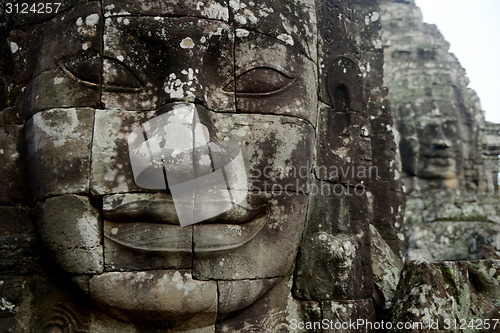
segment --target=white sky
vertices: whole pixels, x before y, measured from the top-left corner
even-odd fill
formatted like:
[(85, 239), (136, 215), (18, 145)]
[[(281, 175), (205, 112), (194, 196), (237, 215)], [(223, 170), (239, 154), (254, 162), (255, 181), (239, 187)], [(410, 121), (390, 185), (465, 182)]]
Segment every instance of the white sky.
[(436, 24), (447, 41), (451, 44), (450, 51), (455, 54), (465, 69), (470, 80), (469, 87), (475, 90), (480, 98), (483, 109), (486, 113), (486, 120), (500, 124), (500, 0), (416, 0), (417, 5), (421, 8), (425, 22)]

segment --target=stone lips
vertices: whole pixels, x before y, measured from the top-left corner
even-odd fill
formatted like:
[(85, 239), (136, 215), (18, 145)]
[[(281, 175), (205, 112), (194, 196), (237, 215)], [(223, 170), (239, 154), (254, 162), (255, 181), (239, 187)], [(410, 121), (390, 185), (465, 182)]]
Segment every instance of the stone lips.
[[(132, 249), (149, 252), (175, 253), (191, 253), (192, 249), (191, 241), (192, 239), (192, 229), (184, 228), (167, 224), (149, 223), (114, 223), (110, 221), (104, 221), (104, 236), (118, 244)], [(196, 242), (197, 251), (201, 253), (207, 252), (224, 251), (237, 248), (249, 242), (262, 230), (266, 223), (265, 215), (261, 217), (241, 225), (237, 224), (233, 226), (219, 224), (205, 224), (199, 228), (200, 236)], [(144, 228), (147, 228), (149, 232), (155, 235), (155, 238), (144, 234)]]

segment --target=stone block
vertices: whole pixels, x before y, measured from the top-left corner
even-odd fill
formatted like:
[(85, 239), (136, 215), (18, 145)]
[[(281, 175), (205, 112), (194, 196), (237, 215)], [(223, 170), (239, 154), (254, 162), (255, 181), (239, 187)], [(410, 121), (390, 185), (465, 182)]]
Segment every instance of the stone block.
[(0, 328), (6, 332), (51, 332), (58, 331), (62, 332), (73, 330), (86, 333), (90, 323), (89, 303), (66, 281), (56, 279), (37, 277), (0, 276), (0, 295), (2, 295), (2, 306), (0, 310)]
[(14, 205), (29, 202), (27, 164), (26, 157), (26, 149), (24, 143), (24, 135), (22, 126), (7, 126), (5, 127), (0, 127), (0, 168), (2, 176), (0, 180), (0, 204), (7, 205)]
[(217, 309), (217, 283), (213, 281), (202, 281), (194, 280), (188, 271), (167, 270), (154, 270), (145, 272), (111, 272), (93, 276), (90, 281), (90, 294), (93, 301), (104, 307), (106, 311), (119, 319), (149, 326), (153, 325), (173, 328), (187, 331), (215, 324)]
[(371, 128), (374, 135), (385, 135), (393, 131), (394, 127), (394, 123), (393, 114), (391, 110), (388, 93), (388, 89), (385, 87), (380, 87), (371, 90), (371, 97), (369, 103), (369, 112)]
[[(2, 119), (3, 125), (21, 125), (24, 123), (24, 119), (22, 113), (22, 106), (18, 105), (13, 105), (15, 106), (5, 108), (1, 112), (1, 116), (0, 118)], [(18, 96), (18, 92), (13, 92), (12, 95)], [(19, 87), (14, 87), (13, 90), (18, 88)], [(17, 103), (20, 104), (21, 102)]]
[(31, 177), (32, 195), (37, 200), (48, 196), (73, 193), (80, 194), (89, 193), (91, 149), (94, 121), (94, 111), (90, 109), (72, 109), (53, 109), (36, 114), (27, 122), (25, 132), (28, 149), (29, 170)]
[(41, 259), (42, 255), (42, 249), (32, 223), (31, 216), (31, 209), (27, 207), (17, 206), (0, 206), (0, 254), (1, 252), (0, 268), (3, 274), (34, 274), (44, 271), (41, 267), (43, 263)]
[(316, 17), (315, 2), (310, 0), (294, 0), (286, 3), (278, 2), (270, 2), (262, 3), (245, 0), (238, 0), (230, 2), (230, 17), (234, 26), (238, 29), (242, 29), (263, 34), (275, 39), (274, 44), (279, 40), (295, 48), (300, 52), (304, 54), (315, 62), (317, 59), (317, 22)]
[[(41, 23), (34, 26), (30, 24), (16, 30), (11, 30), (9, 38), (14, 45), (11, 50), (13, 59), (13, 79), (16, 84), (24, 85), (32, 78), (49, 69), (62, 68), (73, 69), (63, 65), (72, 63), (76, 60), (86, 61), (91, 56), (101, 52), (102, 30), (103, 22), (99, 4), (95, 1), (83, 4), (71, 9), (67, 7), (75, 7), (77, 0), (71, 0), (61, 4), (57, 17), (50, 20), (45, 20)], [(95, 79), (93, 83), (99, 83), (97, 75), (99, 69), (94, 66), (92, 72), (82, 73), (87, 76), (92, 74)], [(26, 18), (35, 16), (39, 18), (44, 15), (40, 13), (36, 14), (31, 13), (17, 15)], [(80, 73), (73, 72), (76, 76)]]
[(341, 192), (335, 192), (335, 188), (341, 186), (340, 184), (332, 184), (316, 180), (315, 186), (321, 186), (322, 191), (310, 198), (308, 220), (299, 255), (295, 277), (294, 294), (299, 299), (315, 301), (366, 298), (371, 296), (373, 282), (372, 277), (368, 230), (368, 223), (366, 219), (356, 219), (366, 208), (366, 200), (353, 194), (349, 195), (345, 193), (345, 189)]
[(49, 278), (41, 278), (37, 277), (30, 280), (26, 288), (31, 297), (31, 304), (34, 313), (32, 319), (33, 331), (38, 332), (65, 331), (88, 332), (91, 320), (90, 303), (87, 298), (83, 295), (71, 283), (69, 279)]
[(107, 18), (104, 36), (104, 67), (102, 100), (107, 108), (131, 110), (155, 110), (169, 102), (178, 101), (200, 102), (210, 110), (219, 111), (234, 112), (235, 108), (234, 94), (223, 90), (234, 77), (233, 45), (234, 41), (233, 31), (225, 22), (188, 17), (174, 18), (132, 17)]
[(392, 132), (384, 134), (379, 134), (371, 136), (372, 152), (372, 164), (377, 167), (377, 176), (372, 179), (379, 179), (383, 181), (388, 181), (400, 178), (399, 176), (400, 170), (399, 162), (396, 156), (396, 150), (397, 150)]
[(1, 213), (0, 216), (1, 220), (0, 227), (0, 236), (18, 235), (22, 234), (29, 235), (34, 235), (35, 233), (34, 227), (32, 223), (31, 216), (31, 208), (22, 206), (0, 206)]
[(375, 287), (374, 294), (375, 295), (374, 299), (378, 307), (385, 310), (391, 309), (394, 304), (394, 297), (399, 281), (401, 271), (403, 267), (403, 261), (397, 254), (393, 252), (374, 226), (370, 224), (371, 255)]
[[(10, 51), (12, 70), (12, 80), (15, 85), (19, 87), (25, 86), (34, 75), (37, 62), (37, 52), (35, 51), (40, 50), (42, 38), (36, 36), (37, 27), (25, 27), (27, 28), (16, 30), (11, 30), (9, 33), (9, 40), (12, 42), (14, 47), (9, 50)], [(32, 43), (28, 43), (28, 39), (32, 39)], [(37, 29), (41, 29), (39, 25)]]
[[(307, 196), (300, 194), (291, 194), (287, 195), (268, 193), (263, 193), (259, 195), (266, 208), (264, 215), (258, 216), (242, 224), (225, 225), (209, 224), (200, 224), (194, 225), (194, 232), (193, 239), (194, 245), (193, 276), (200, 280), (213, 279), (232, 280), (279, 277), (287, 274), (295, 261), (296, 252), (300, 242), (302, 233), (307, 204)], [(198, 243), (217, 244), (214, 236), (224, 228), (236, 230), (232, 235), (234, 245), (228, 249), (224, 240), (219, 240), (218, 246), (198, 246)], [(257, 232), (247, 233), (246, 228), (258, 227)], [(212, 230), (218, 230), (215, 235)]]
[(144, 270), (159, 269), (172, 269), (191, 268), (192, 264), (192, 226), (183, 227), (176, 225), (155, 223), (137, 222), (116, 223), (104, 220), (104, 253), (105, 271), (112, 271)]
[[(313, 128), (307, 123), (294, 118), (255, 114), (227, 114), (208, 111), (200, 106), (196, 107), (201, 122), (207, 129), (211, 142), (215, 144), (229, 144), (240, 149), (245, 167), (248, 181), (248, 190), (258, 192), (266, 191), (291, 192), (307, 192), (312, 162), (312, 152)], [(103, 195), (127, 192), (149, 192), (136, 185), (131, 166), (127, 138), (137, 127), (147, 121), (155, 118), (156, 112), (109, 111), (99, 110), (96, 114), (96, 121), (94, 137), (91, 189), (94, 195)], [(164, 107), (158, 112), (169, 112), (180, 107), (192, 107), (192, 104), (175, 104)], [(181, 158), (173, 158), (172, 163), (178, 163)]]
[[(25, 76), (31, 78), (24, 95), (23, 115), (25, 120), (38, 111), (60, 107), (98, 107), (100, 103), (100, 85), (101, 59), (98, 55), (102, 54), (102, 30), (103, 22), (99, 3), (93, 1), (81, 5), (62, 13), (53, 19), (39, 26), (35, 29), (29, 29), (25, 32), (21, 31), (13, 35), (18, 48), (19, 56), (15, 56), (14, 68), (25, 66), (24, 62), (32, 60), (32, 63), (28, 64), (28, 70), (18, 69), (21, 74), (16, 80), (21, 84), (26, 81)], [(33, 59), (31, 55), (26, 58), (22, 57), (25, 52), (39, 55)]]
[[(358, 300), (332, 301), (320, 302), (323, 313), (323, 320), (328, 320), (328, 327), (321, 332), (334, 333), (354, 333), (361, 332), (365, 333), (374, 331), (370, 327), (368, 323), (376, 323), (375, 310), (371, 299), (362, 299)], [(353, 328), (349, 324), (354, 322), (362, 325), (360, 325)], [(365, 324), (360, 324), (362, 319)]]
[[(289, 332), (294, 332), (290, 327), (290, 324), (293, 319), (303, 318), (305, 308), (291, 296), (290, 290), (292, 282), (290, 277), (288, 276), (280, 280), (276, 286), (265, 295), (249, 307), (243, 312), (237, 313), (233, 316), (221, 322), (216, 327), (216, 333), (222, 333), (265, 332), (278, 332), (282, 331)], [(295, 332), (306, 332), (305, 330), (296, 330)]]
[(242, 115), (229, 115), (212, 113), (211, 118), (211, 128), (214, 132), (215, 141), (237, 143), (241, 148), (251, 191), (300, 192), (305, 193), (310, 180), (310, 172), (312, 164), (312, 154), (313, 128), (307, 123), (297, 119), (267, 115), (248, 114)]
[(236, 93), (236, 107), (238, 112), (247, 113), (275, 114), (300, 118), (307, 121), (315, 126), (317, 117), (317, 71), (315, 63), (308, 59), (294, 48), (267, 36), (244, 30), (237, 32), (235, 47), (235, 80), (225, 89)]
[(372, 223), (380, 232), (382, 236), (395, 252), (396, 253), (400, 253), (400, 242), (395, 225), (398, 216), (401, 212), (402, 208), (401, 207), (401, 195), (393, 190), (391, 184), (388, 182), (382, 181), (372, 182), (370, 191), (373, 202), (373, 219)]
[(241, 310), (251, 305), (262, 297), (277, 284), (283, 279), (281, 278), (273, 278), (269, 279), (244, 280), (224, 281), (217, 281), (218, 289), (218, 317), (223, 318), (233, 312)]
[[(104, 21), (101, 15), (100, 3), (91, 1), (74, 8), (60, 15), (44, 24), (42, 35), (43, 39), (40, 52), (44, 55), (37, 58), (37, 72), (41, 73), (47, 70), (58, 67), (66, 70), (70, 72), (80, 79), (97, 84), (100, 82), (100, 58), (93, 57), (102, 52), (102, 38)], [(60, 44), (64, 42), (64, 47)]]
[(159, 0), (149, 1), (147, 5), (131, 0), (120, 1), (106, 0), (103, 3), (105, 17), (132, 15), (159, 16), (184, 16), (201, 18), (214, 20), (229, 21), (229, 10), (226, 2), (221, 0), (210, 0), (201, 2), (193, 0), (181, 1), (183, 0)]
[(347, 200), (349, 208), (349, 214), (351, 222), (351, 232), (357, 234), (361, 234), (368, 231), (368, 225), (371, 219), (370, 212), (369, 201), (367, 192), (368, 188), (365, 184), (364, 186), (356, 186), (353, 191), (347, 194)]
[(339, 235), (330, 235), (324, 232), (321, 232), (311, 236), (306, 239), (307, 245), (301, 249), (300, 258), (302, 265), (298, 266), (296, 287), (297, 285), (296, 294), (300, 299), (311, 300), (337, 300), (353, 298), (365, 296), (371, 289), (371, 285), (369, 285), (370, 276), (364, 275), (370, 268), (365, 268), (366, 264), (363, 256), (366, 256), (367, 249), (359, 241), (355, 236)]
[(26, 90), (25, 94), (26, 98), (23, 105), (23, 114), (24, 118), (28, 118), (35, 113), (44, 110), (56, 108), (83, 107), (91, 107), (96, 108), (100, 106), (99, 97), (99, 92), (97, 88), (93, 88), (76, 82), (71, 78), (64, 74), (63, 70), (57, 69), (53, 69), (44, 72), (31, 81)]
[(57, 263), (66, 271), (70, 273), (83, 274), (97, 273), (102, 272), (104, 263), (102, 242), (102, 227), (100, 224), (98, 211), (91, 205), (87, 197), (72, 195), (65, 195), (57, 197), (49, 198), (45, 202), (38, 204), (36, 212), (38, 228), (42, 241), (48, 248)]
[(476, 261), (470, 261), (466, 263), (468, 269), (469, 281), (474, 287), (474, 289), (486, 294), (494, 299), (500, 295), (500, 291), (498, 287), (500, 280), (499, 268), (500, 264), (499, 260), (480, 260)]
[(338, 112), (325, 104), (321, 104), (319, 112), (317, 147), (317, 155), (316, 174), (319, 179), (333, 181), (354, 186), (359, 183), (364, 182), (369, 182), (373, 176), (376, 176), (377, 168), (371, 164), (372, 155), (369, 134), (369, 124), (366, 118), (355, 112)]
[(90, 185), (92, 194), (100, 196), (107, 194), (130, 192), (138, 192), (143, 191), (135, 183), (130, 162), (128, 143), (127, 138), (130, 133), (143, 122), (149, 118), (155, 116), (151, 113), (146, 113), (130, 112), (114, 110), (97, 110), (96, 112), (92, 151), (91, 181)]
[(495, 259), (499, 257), (500, 253), (500, 244), (496, 237), (500, 232), (500, 226), (495, 223), (467, 221), (437, 221), (423, 225), (416, 225), (410, 226), (404, 231), (407, 236), (407, 251), (410, 258), (420, 258), (428, 260), (463, 260), (486, 259)]
[(334, 184), (324, 181), (314, 180), (312, 186), (319, 188), (318, 193), (310, 197), (310, 201), (308, 209), (307, 224), (306, 233), (314, 233), (325, 232), (329, 234), (350, 234), (352, 229), (350, 220), (348, 196), (346, 193), (346, 188), (340, 184)]
[[(498, 286), (500, 281), (499, 274), (499, 262), (495, 260), (473, 261), (447, 261), (432, 263), (422, 261), (408, 261), (403, 268), (402, 277), (398, 289), (392, 318), (393, 322), (416, 322), (421, 321), (425, 324), (430, 322), (435, 323), (441, 330), (445, 327), (447, 319), (451, 323), (469, 322), (470, 318), (495, 318), (495, 311), (498, 311)], [(421, 332), (416, 329), (409, 332)]]

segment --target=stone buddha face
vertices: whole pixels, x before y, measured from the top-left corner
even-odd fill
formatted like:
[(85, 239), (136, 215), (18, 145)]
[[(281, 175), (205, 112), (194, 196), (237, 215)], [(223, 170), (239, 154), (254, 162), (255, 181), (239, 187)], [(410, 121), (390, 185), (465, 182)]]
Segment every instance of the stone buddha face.
[[(101, 308), (118, 319), (135, 323), (188, 329), (206, 326), (252, 304), (291, 272), (305, 221), (314, 142), (317, 103), (315, 4), (296, 0), (288, 4), (234, 1), (177, 2), (173, 0), (165, 2), (103, 1), (102, 9), (97, 1), (81, 4), (30, 30), (13, 33), (12, 40), (20, 48), (14, 56), (20, 58), (37, 46), (40, 51), (26, 88), (24, 107), (34, 198), (37, 203), (36, 215), (41, 237), (58, 263)], [(218, 172), (223, 183), (197, 180)], [(141, 159), (136, 157), (138, 136), (143, 135)], [(184, 224), (180, 213), (199, 217)], [(26, 40), (34, 35), (38, 42), (29, 46)]]
[(414, 125), (414, 129), (410, 131), (407, 127), (403, 132), (414, 132), (413, 136), (407, 134), (401, 144), (402, 154), (408, 158), (403, 158), (403, 169), (411, 175), (416, 175), (418, 178), (432, 182), (437, 181), (437, 187), (454, 188), (458, 188), (459, 185), (458, 178), (462, 168), (464, 151), (463, 150), (462, 135), (464, 131), (464, 125), (461, 120), (460, 115), (456, 113), (457, 108), (451, 99), (447, 101), (440, 100), (413, 106), (415, 116), (413, 121)]
[(441, 114), (439, 110), (433, 110), (430, 114), (424, 115), (420, 118), (417, 124), (417, 133), (420, 144), (420, 160), (418, 166), (418, 172), (420, 177), (427, 178), (443, 178), (445, 179), (456, 178), (460, 170), (460, 160), (459, 155), (461, 154), (459, 136), (459, 124), (456, 118), (445, 114)]

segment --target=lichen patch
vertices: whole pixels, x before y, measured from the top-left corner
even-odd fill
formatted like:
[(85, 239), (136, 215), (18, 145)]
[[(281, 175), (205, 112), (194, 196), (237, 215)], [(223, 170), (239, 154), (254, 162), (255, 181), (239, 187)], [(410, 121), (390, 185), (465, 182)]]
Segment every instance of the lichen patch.
[(187, 37), (183, 39), (180, 44), (181, 48), (186, 49), (192, 49), (195, 45), (194, 41), (189, 37)]

